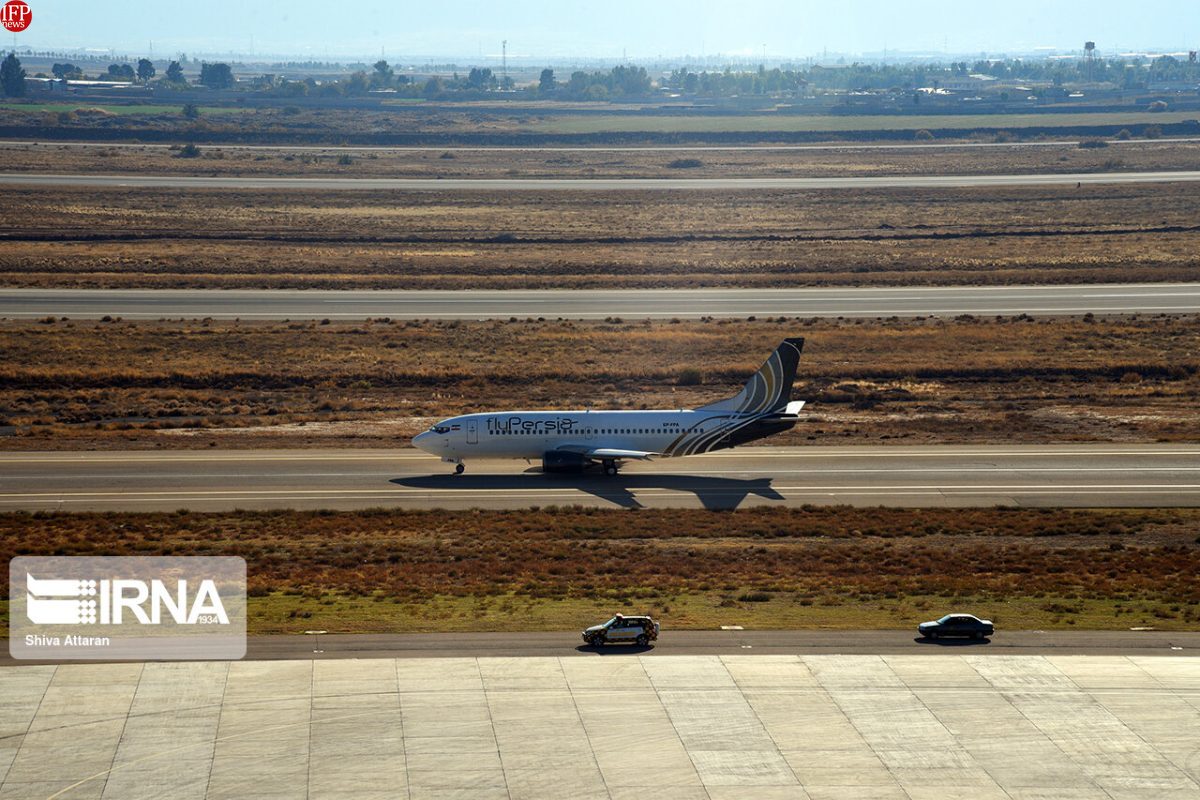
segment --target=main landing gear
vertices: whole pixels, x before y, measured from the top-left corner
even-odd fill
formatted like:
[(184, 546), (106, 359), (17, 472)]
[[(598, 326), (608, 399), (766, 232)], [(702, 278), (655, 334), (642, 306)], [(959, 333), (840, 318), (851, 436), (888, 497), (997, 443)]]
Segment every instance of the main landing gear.
[(460, 462), (455, 465), (454, 471), (456, 475), (461, 475), (465, 470), (465, 465)]
[(602, 462), (604, 474), (610, 477), (616, 476), (618, 473), (618, 464), (613, 460), (605, 460)]

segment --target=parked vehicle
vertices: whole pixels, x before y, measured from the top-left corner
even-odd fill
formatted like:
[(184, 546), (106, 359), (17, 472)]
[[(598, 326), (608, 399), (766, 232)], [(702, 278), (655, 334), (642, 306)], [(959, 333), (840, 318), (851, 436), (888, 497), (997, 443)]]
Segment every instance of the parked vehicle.
[(929, 639), (937, 639), (943, 637), (967, 637), (978, 640), (994, 634), (994, 624), (989, 620), (982, 620), (972, 615), (966, 614), (949, 614), (935, 621), (921, 623), (918, 627), (919, 635)]
[(598, 646), (610, 643), (633, 643), (644, 646), (657, 639), (660, 625), (648, 616), (626, 616), (617, 614), (606, 623), (590, 627), (582, 632), (583, 639), (588, 645)]

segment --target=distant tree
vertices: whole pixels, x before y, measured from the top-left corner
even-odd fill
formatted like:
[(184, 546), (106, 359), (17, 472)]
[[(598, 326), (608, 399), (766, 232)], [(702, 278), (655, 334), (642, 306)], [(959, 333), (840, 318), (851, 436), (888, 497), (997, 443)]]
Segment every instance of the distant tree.
[(553, 69), (547, 68), (541, 71), (538, 86), (538, 91), (544, 94), (553, 92), (557, 85), (555, 79)]
[(373, 88), (388, 88), (392, 86), (395, 78), (394, 73), (387, 61), (382, 59), (373, 65), (374, 71), (370, 78), (370, 83)]
[(498, 83), (490, 68), (472, 68), (469, 73), (467, 79), (467, 83), (470, 88), (476, 90), (485, 90), (494, 89)]
[(25, 95), (25, 81), (26, 73), (14, 53), (10, 53), (0, 64), (0, 85), (2, 85), (4, 94), (10, 97), (20, 97)]
[(370, 87), (370, 81), (364, 71), (355, 71), (345, 82), (344, 90), (346, 94), (362, 94), (367, 92)]
[(135, 78), (135, 73), (133, 68), (128, 64), (111, 64), (107, 70), (107, 79), (114, 81), (125, 81), (132, 82)]
[(78, 79), (82, 77), (82, 70), (73, 64), (67, 63), (55, 63), (52, 67), (52, 73), (56, 78), (63, 79)]
[(217, 90), (231, 88), (234, 84), (234, 80), (230, 66), (226, 63), (218, 62), (216, 63), (202, 63), (201, 68), (200, 83), (208, 88)]
[(182, 67), (179, 61), (171, 61), (169, 64), (165, 74), (167, 81), (174, 84), (185, 84), (186, 82)]
[(156, 73), (153, 62), (145, 58), (139, 59), (136, 72), (138, 80), (144, 83), (152, 79)]
[(425, 84), (422, 91), (426, 97), (435, 97), (443, 93), (444, 89), (443, 83), (440, 77), (432, 76)]
[(197, 119), (200, 115), (200, 110), (194, 103), (188, 103), (183, 106), (181, 113), (186, 119)]

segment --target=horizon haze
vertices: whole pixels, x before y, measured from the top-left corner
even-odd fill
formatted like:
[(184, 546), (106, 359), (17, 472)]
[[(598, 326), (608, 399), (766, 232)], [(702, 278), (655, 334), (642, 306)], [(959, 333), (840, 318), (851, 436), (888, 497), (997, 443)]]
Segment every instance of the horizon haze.
[(1171, 0), (1156, 4), (1152, 16), (1136, 5), (1108, 0), (1084, 4), (1013, 0), (1001, 9), (967, 5), (945, 7), (932, 14), (917, 5), (865, 0), (840, 5), (764, 0), (743, 4), (666, 0), (652, 5), (616, 0), (601, 8), (563, 9), (540, 3), (497, 4), (468, 0), (446, 7), (388, 5), (372, 1), (334, 7), (311, 0), (250, 4), (224, 0), (168, 6), (141, 1), (128, 4), (121, 10), (80, 0), (67, 0), (54, 4), (29, 0), (34, 20), (25, 32), (9, 35), (13, 46), (38, 50), (88, 50), (169, 57), (182, 52), (191, 55), (231, 55), (243, 58), (285, 56), (319, 59), (387, 58), (398, 63), (444, 58), (482, 64), (500, 60), (501, 40), (507, 40), (510, 63), (579, 61), (723, 59), (774, 63), (837, 56), (948, 58), (1081, 52), (1084, 40), (1096, 41), (1099, 55), (1152, 51), (1184, 52), (1200, 42), (1200, 18), (1191, 2)]

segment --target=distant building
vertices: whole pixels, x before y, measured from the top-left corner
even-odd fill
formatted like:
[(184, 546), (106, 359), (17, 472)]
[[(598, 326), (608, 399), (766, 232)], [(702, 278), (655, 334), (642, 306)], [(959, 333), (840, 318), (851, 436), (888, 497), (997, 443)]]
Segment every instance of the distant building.
[(38, 93), (64, 93), (66, 90), (66, 82), (58, 78), (26, 77), (25, 84), (27, 91)]
[(992, 76), (980, 74), (972, 74), (967, 76), (959, 76), (940, 79), (939, 84), (942, 88), (953, 91), (962, 91), (977, 92), (986, 89), (995, 84), (997, 79)]

